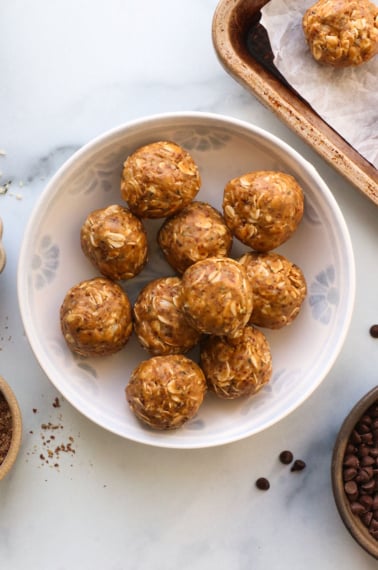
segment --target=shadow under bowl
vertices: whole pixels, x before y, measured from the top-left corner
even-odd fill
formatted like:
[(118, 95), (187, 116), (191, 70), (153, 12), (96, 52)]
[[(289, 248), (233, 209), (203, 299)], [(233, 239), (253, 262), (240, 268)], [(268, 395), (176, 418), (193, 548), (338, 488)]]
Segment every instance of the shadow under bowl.
[[(360, 399), (357, 403), (351, 410), (342, 424), (335, 442), (332, 459), (331, 470), (332, 484), (334, 497), (338, 511), (344, 524), (350, 533), (363, 549), (378, 560), (378, 540), (369, 531), (358, 515), (352, 512), (350, 501), (345, 491), (345, 484), (343, 474), (343, 464), (349, 439), (356, 425), (372, 405), (376, 402), (378, 403), (378, 385)], [(376, 489), (378, 484), (377, 474), (375, 474), (376, 484)]]

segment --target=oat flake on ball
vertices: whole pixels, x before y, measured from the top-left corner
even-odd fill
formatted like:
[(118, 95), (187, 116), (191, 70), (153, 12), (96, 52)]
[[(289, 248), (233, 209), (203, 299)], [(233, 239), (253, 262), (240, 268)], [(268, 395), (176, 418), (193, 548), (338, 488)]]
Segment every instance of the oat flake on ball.
[(147, 236), (141, 220), (134, 215), (129, 210), (118, 205), (111, 205), (105, 208), (96, 210), (88, 215), (82, 226), (80, 235), (82, 251), (99, 271), (108, 278), (116, 280), (127, 280), (136, 276), (143, 268), (147, 260), (148, 250)]
[(134, 318), (134, 330), (140, 344), (152, 354), (158, 355), (184, 353), (196, 345), (200, 338), (200, 333), (188, 324), (178, 306), (178, 299), (181, 288), (181, 281), (179, 277), (165, 277), (151, 281), (141, 290), (134, 304), (133, 310)]
[(183, 355), (168, 355), (164, 356), (155, 356), (140, 363), (133, 371), (125, 390), (127, 400), (132, 411), (140, 421), (155, 429), (162, 430), (177, 429), (196, 415), (205, 395), (207, 387), (205, 377), (200, 367), (193, 361)]
[(201, 346), (201, 365), (210, 388), (220, 397), (226, 399), (233, 399), (252, 395), (258, 392), (270, 380), (272, 372), (272, 358), (269, 344), (264, 334), (254, 327), (246, 326), (238, 337), (234, 338), (215, 336), (209, 336)]
[(162, 218), (173, 214), (183, 208), (193, 200), (200, 188), (201, 180), (198, 168), (190, 154), (178, 144), (168, 141), (159, 141), (141, 147), (128, 157), (124, 163), (121, 182), (121, 196), (127, 203), (131, 211), (136, 215), (142, 218)]
[(269, 251), (276, 248), (289, 239), (296, 230), (302, 218), (304, 209), (304, 198), (302, 189), (293, 176), (277, 171), (253, 171), (231, 180), (225, 185), (223, 200), (223, 210), (226, 223), (234, 235), (244, 244), (258, 251)]
[(252, 287), (248, 278), (246, 270), (236, 260), (229, 258), (219, 258), (213, 257), (198, 262), (187, 268), (182, 277), (181, 293), (179, 301), (180, 307), (189, 323), (200, 332), (210, 334), (235, 336), (248, 323), (253, 307)]
[(132, 332), (132, 322), (131, 305), (126, 294), (119, 285), (107, 278), (98, 277), (81, 282), (70, 289), (66, 294), (60, 309), (60, 319), (62, 332), (67, 345), (73, 352), (85, 357), (94, 356), (107, 356), (115, 353), (122, 349), (128, 341)]

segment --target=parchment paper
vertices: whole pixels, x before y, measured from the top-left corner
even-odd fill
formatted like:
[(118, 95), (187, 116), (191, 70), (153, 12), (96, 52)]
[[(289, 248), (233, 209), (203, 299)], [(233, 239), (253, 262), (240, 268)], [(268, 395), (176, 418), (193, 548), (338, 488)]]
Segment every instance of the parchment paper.
[[(358, 152), (378, 168), (378, 55), (360, 66), (337, 69), (320, 65), (313, 59), (306, 42), (302, 28), (302, 17), (307, 8), (314, 4), (316, 0), (271, 0), (262, 10), (261, 23), (267, 30), (275, 58), (274, 64), (286, 79), (327, 123), (349, 142)], [(378, 0), (373, 0), (376, 5)]]

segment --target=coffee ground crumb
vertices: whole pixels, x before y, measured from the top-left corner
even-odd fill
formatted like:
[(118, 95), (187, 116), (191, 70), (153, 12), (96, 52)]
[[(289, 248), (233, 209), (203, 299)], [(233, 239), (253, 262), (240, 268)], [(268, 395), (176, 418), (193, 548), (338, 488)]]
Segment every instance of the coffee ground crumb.
[(13, 430), (12, 417), (10, 409), (8, 404), (2, 392), (0, 392), (0, 465), (2, 464), (6, 457), (10, 447), (11, 443)]

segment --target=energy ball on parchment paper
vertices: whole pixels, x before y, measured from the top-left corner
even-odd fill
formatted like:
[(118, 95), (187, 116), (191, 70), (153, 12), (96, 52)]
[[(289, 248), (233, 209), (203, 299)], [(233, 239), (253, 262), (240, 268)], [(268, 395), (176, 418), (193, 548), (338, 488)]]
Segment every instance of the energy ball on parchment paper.
[(143, 268), (147, 260), (148, 250), (147, 235), (141, 220), (134, 215), (126, 208), (116, 205), (111, 205), (105, 208), (96, 210), (88, 215), (81, 228), (81, 246), (84, 253), (98, 270), (106, 277), (116, 280), (127, 280), (136, 276)]
[(225, 185), (223, 200), (223, 210), (226, 223), (234, 235), (244, 244), (258, 251), (269, 251), (276, 248), (288, 240), (295, 231), (302, 218), (304, 209), (304, 198), (302, 189), (293, 176), (277, 171), (253, 171), (231, 180)]
[(200, 332), (208, 334), (236, 336), (249, 321), (253, 306), (253, 300), (252, 287), (245, 268), (234, 259), (212, 257), (196, 263), (187, 268), (182, 277), (179, 305), (189, 323)]
[(253, 326), (246, 326), (237, 338), (214, 336), (207, 337), (201, 345), (201, 366), (204, 372), (209, 387), (220, 397), (226, 399), (233, 399), (245, 396), (250, 396), (256, 393), (270, 380), (272, 373), (272, 358), (269, 344), (264, 334)]
[(305, 278), (301, 269), (282, 255), (274, 253), (267, 253), (247, 252), (238, 261), (245, 268), (253, 289), (253, 296), (254, 302), (252, 314), (249, 323), (271, 329), (278, 329), (290, 324), (295, 319), (299, 312), (307, 293), (307, 288)]
[(143, 218), (160, 218), (172, 215), (190, 203), (198, 193), (201, 184), (201, 180), (198, 168), (190, 154), (178, 144), (168, 141), (159, 141), (141, 147), (128, 157), (124, 163), (121, 184), (121, 196), (127, 202), (130, 209), (134, 214)]
[(202, 370), (195, 362), (183, 355), (166, 355), (164, 356), (155, 356), (146, 361), (142, 361), (134, 370), (126, 387), (126, 398), (132, 411), (140, 421), (155, 429), (164, 430), (176, 429), (195, 416), (204, 398), (207, 389), (206, 380)]
[(194, 201), (181, 211), (166, 220), (158, 232), (158, 243), (167, 261), (177, 272), (182, 274), (189, 266), (196, 262), (209, 257), (227, 257), (231, 250), (233, 238), (231, 232), (227, 226), (222, 215), (210, 204), (198, 201)]
[(200, 333), (188, 324), (178, 306), (178, 297), (181, 290), (181, 279), (177, 277), (166, 277), (157, 279), (147, 284), (140, 292), (133, 307), (134, 317), (134, 330), (141, 345), (153, 355), (177, 354), (186, 352), (197, 344), (200, 339)]
[(313, 57), (317, 62), (328, 66), (339, 67), (357, 66), (366, 62), (378, 53), (378, 6), (368, 0), (319, 0), (305, 12), (302, 22), (303, 31)]
[(113, 354), (122, 349), (128, 341), (132, 332), (132, 318), (131, 305), (126, 294), (118, 284), (104, 277), (99, 277), (84, 281), (72, 287), (67, 293), (60, 308), (60, 319), (62, 332), (68, 346), (73, 352), (85, 357), (94, 356), (105, 356)]

